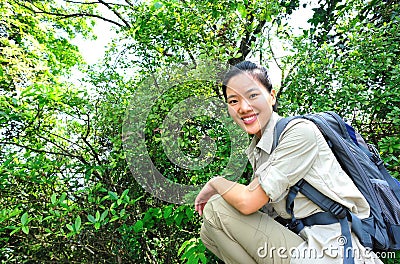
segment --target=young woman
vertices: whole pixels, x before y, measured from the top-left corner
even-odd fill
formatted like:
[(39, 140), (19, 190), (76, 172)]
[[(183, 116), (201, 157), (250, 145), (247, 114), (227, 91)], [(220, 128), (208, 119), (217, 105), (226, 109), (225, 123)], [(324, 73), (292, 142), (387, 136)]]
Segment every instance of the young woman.
[[(254, 177), (250, 184), (246, 186), (220, 177), (215, 177), (208, 181), (195, 199), (195, 210), (204, 217), (200, 235), (203, 242), (209, 250), (226, 263), (240, 263), (244, 264), (257, 263), (343, 263), (343, 239), (339, 222), (338, 224), (306, 226), (300, 233), (296, 234), (277, 222), (276, 217), (289, 219), (286, 209), (286, 199), (290, 187), (303, 178), (328, 197), (345, 206), (360, 218), (368, 217), (370, 208), (363, 196), (341, 168), (319, 130), (314, 124), (307, 120), (299, 119), (290, 122), (282, 134), (276, 149), (271, 151), (275, 124), (280, 117), (276, 112), (276, 92), (272, 87), (266, 69), (246, 60), (236, 65), (226, 74), (222, 87), (230, 115), (237, 124), (249, 134), (254, 135), (247, 154), (254, 171)], [(295, 197), (294, 214), (298, 220), (323, 211), (301, 193)], [(355, 263), (382, 263), (374, 254), (363, 247), (356, 236), (352, 233), (352, 254)]]

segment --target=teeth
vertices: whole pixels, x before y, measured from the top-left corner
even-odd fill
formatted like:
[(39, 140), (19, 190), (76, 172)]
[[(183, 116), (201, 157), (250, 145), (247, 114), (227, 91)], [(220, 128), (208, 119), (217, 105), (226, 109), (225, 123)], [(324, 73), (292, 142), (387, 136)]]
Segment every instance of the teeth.
[(255, 118), (255, 116), (250, 116), (252, 117), (243, 118), (244, 121), (249, 121)]

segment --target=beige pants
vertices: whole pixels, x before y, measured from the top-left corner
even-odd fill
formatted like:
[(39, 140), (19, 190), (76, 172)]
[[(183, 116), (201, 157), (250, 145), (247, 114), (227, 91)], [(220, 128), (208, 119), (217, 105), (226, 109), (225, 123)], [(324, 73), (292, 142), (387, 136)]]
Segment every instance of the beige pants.
[(218, 257), (226, 263), (238, 263), (242, 264), (261, 263), (290, 263), (290, 254), (289, 249), (296, 247), (303, 242), (302, 238), (275, 221), (265, 213), (257, 212), (247, 216), (242, 214), (230, 205), (221, 197), (213, 196), (205, 206), (203, 214), (203, 222), (200, 235), (202, 240), (206, 247)]

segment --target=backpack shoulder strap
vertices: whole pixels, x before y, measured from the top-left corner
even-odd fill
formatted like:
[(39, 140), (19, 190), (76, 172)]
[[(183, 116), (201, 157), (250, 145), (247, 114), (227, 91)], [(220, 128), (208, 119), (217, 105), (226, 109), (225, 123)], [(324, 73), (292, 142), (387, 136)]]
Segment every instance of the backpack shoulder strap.
[[(344, 255), (343, 264), (354, 264), (354, 257), (348, 254), (349, 250), (352, 248), (351, 231), (352, 229), (357, 235), (362, 236), (363, 232), (361, 222), (359, 218), (353, 214), (349, 212), (347, 208), (331, 199), (323, 194), (306, 181), (303, 178), (290, 188), (286, 203), (286, 210), (291, 216), (291, 222), (288, 228), (297, 233), (298, 233), (306, 226), (326, 224), (331, 224), (337, 222), (340, 224), (343, 241), (342, 246), (344, 246)], [(293, 212), (294, 200), (299, 191), (325, 211), (325, 213), (317, 213), (306, 218), (302, 219), (296, 219)], [(348, 221), (352, 221), (352, 225), (350, 229)]]
[(280, 136), (290, 121), (300, 118), (304, 118), (304, 116), (291, 116), (293, 117), (288, 117), (279, 119), (276, 124), (275, 127), (273, 137), (272, 151), (276, 149), (277, 145), (278, 145)]

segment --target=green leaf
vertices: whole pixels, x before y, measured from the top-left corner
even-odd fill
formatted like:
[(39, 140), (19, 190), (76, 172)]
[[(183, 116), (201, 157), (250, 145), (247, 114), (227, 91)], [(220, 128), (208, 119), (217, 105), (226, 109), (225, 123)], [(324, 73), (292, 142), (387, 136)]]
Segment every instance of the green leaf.
[(199, 253), (199, 258), (203, 264), (206, 264), (207, 263), (207, 259), (204, 253)]
[(189, 244), (193, 243), (193, 237), (192, 239), (185, 241), (178, 250), (178, 257), (182, 252)]
[(185, 212), (187, 217), (190, 219), (192, 219), (194, 214), (194, 212), (192, 208), (188, 207), (189, 208), (186, 208)]
[(164, 211), (163, 215), (164, 219), (168, 218), (171, 214), (173, 210), (174, 209), (170, 206), (169, 206), (165, 208)]
[(155, 8), (158, 9), (163, 7), (163, 4), (160, 2), (155, 2), (154, 5)]
[(14, 229), (10, 234), (10, 236), (11, 236), (17, 232), (19, 232), (21, 229), (21, 227), (18, 227)]
[(197, 254), (198, 253), (194, 252), (193, 253), (189, 255), (187, 262), (189, 264), (197, 264), (199, 263), (199, 259)]
[[(127, 196), (129, 192), (129, 189), (128, 189), (124, 190), (125, 191), (121, 194), (121, 198), (126, 200), (129, 201), (129, 197), (130, 196)], [(126, 199), (127, 197), (128, 199)]]
[(110, 221), (111, 222), (118, 220), (120, 218), (117, 214), (116, 216), (113, 216)]
[(28, 217), (29, 217), (27, 212), (26, 212), (22, 215), (21, 219), (21, 223), (24, 227), (25, 226), (28, 224)]
[(91, 223), (95, 223), (96, 221), (95, 217), (93, 215), (89, 214), (87, 217), (88, 219)]
[(100, 200), (100, 204), (101, 203), (106, 200), (110, 198), (110, 197), (111, 196), (107, 195), (101, 198), (103, 199)]
[(74, 224), (75, 228), (75, 231), (78, 232), (79, 232), (79, 231), (81, 227), (81, 219), (79, 215), (78, 215), (76, 219), (75, 220), (75, 226)]
[(133, 227), (135, 232), (138, 233), (143, 229), (143, 221), (139, 220), (138, 220)]
[(29, 234), (29, 227), (27, 226), (22, 226), (22, 230), (25, 234)]
[(109, 191), (108, 190), (108, 195), (112, 198), (110, 199), (117, 200), (118, 200), (118, 196), (115, 192)]
[(109, 211), (107, 208), (101, 215), (101, 216), (99, 221), (102, 222), (108, 215)]
[(184, 215), (181, 213), (179, 213), (174, 216), (174, 220), (177, 225), (180, 225), (183, 219)]
[(71, 230), (69, 231), (74, 231), (74, 229), (71, 224), (66, 224), (67, 229)]
[(49, 216), (48, 216), (44, 218), (43, 218), (42, 222), (44, 222), (53, 218), (55, 217), (51, 215)]
[(182, 256), (184, 258), (188, 258), (192, 255), (193, 255), (196, 249), (196, 243), (194, 242), (190, 243), (185, 249), (185, 251)]
[(67, 195), (66, 193), (62, 193), (62, 194), (59, 200), (59, 203), (63, 203), (63, 202), (65, 199)]
[(51, 197), (51, 202), (54, 206), (57, 202), (56, 195), (56, 193), (53, 193), (53, 195)]
[(119, 217), (123, 217), (126, 213), (126, 210), (124, 209), (122, 209), (119, 214), (121, 216)]
[(181, 255), (182, 251), (184, 250), (186, 246), (189, 242), (190, 241), (185, 241), (178, 250), (177, 254), (178, 256)]
[(237, 10), (240, 14), (242, 18), (246, 18), (247, 14), (246, 7), (243, 5), (245, 4), (239, 3), (237, 5)]

